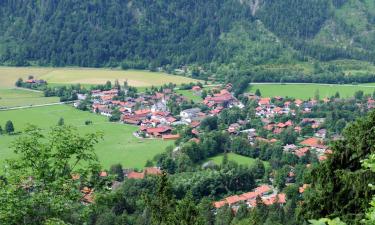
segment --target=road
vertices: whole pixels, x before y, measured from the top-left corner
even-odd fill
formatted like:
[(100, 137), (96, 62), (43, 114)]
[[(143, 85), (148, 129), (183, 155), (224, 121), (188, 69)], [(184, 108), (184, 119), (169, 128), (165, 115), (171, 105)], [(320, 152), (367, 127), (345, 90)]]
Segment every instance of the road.
[(0, 111), (6, 111), (22, 109), (33, 108), (49, 106), (57, 105), (70, 104), (76, 102), (74, 101), (67, 101), (69, 102), (64, 102), (52, 103), (36, 105), (21, 106), (5, 108), (0, 108)]

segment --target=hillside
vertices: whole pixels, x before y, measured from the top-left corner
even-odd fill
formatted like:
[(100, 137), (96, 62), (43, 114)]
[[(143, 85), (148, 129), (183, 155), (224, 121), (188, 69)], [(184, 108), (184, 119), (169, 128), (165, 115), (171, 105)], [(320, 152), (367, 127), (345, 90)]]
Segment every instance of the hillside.
[(184, 65), (196, 64), (202, 66), (211, 64), (209, 69), (231, 64), (238, 68), (248, 69), (255, 65), (281, 64), (287, 65), (309, 61), (328, 61), (340, 59), (351, 59), (375, 62), (375, 4), (370, 0), (229, 0), (195, 1), (180, 0), (176, 1), (165, 0), (161, 1), (143, 0), (136, 1), (126, 0), (94, 1), (90, 0), (76, 1), (22, 1), (15, 1), (1, 1), (0, 6), (0, 30), (0, 63), (7, 65), (28, 65), (112, 67), (121, 65), (125, 68), (152, 69), (163, 65), (167, 71)]

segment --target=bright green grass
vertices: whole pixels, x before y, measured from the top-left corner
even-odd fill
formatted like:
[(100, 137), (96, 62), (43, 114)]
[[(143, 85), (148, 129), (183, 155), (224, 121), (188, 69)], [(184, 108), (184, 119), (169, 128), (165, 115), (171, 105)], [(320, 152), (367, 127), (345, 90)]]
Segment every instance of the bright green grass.
[[(155, 155), (164, 151), (166, 147), (173, 144), (173, 142), (158, 140), (139, 140), (131, 134), (139, 128), (133, 126), (115, 123), (110, 123), (107, 118), (90, 113), (80, 111), (70, 106), (64, 105), (58, 105), (56, 106), (51, 106), (27, 109), (0, 112), (0, 124), (3, 128), (6, 120), (12, 120), (17, 131), (24, 129), (28, 123), (34, 124), (46, 130), (52, 126), (56, 125), (59, 118), (63, 117), (66, 124), (70, 124), (78, 127), (79, 132), (83, 133), (101, 131), (104, 133), (104, 138), (96, 147), (96, 152), (103, 167), (108, 169), (111, 164), (120, 163), (125, 167), (130, 168), (142, 168), (148, 159), (152, 159)], [(9, 148), (10, 144), (18, 136), (0, 136), (0, 165), (6, 159), (15, 155)], [(90, 120), (94, 123), (88, 126), (84, 125), (85, 120)]]
[(167, 74), (168, 73), (146, 71), (142, 70), (126, 70), (112, 69), (90, 68), (63, 68), (41, 67), (0, 67), (0, 87), (14, 87), (14, 84), (18, 78), (26, 79), (28, 75), (32, 75), (38, 79), (46, 79), (49, 83), (62, 84), (103, 84), (109, 80), (113, 83), (117, 79), (122, 85), (124, 81), (128, 81), (129, 86), (140, 87), (161, 86), (164, 84), (173, 83), (178, 84), (185, 83), (196, 82), (197, 80), (186, 77)]
[(197, 103), (201, 102), (204, 100), (199, 96), (195, 95), (192, 90), (178, 90), (175, 92), (184, 96), (190, 100), (192, 100)]
[(365, 84), (356, 86), (334, 85), (307, 84), (255, 84), (250, 87), (248, 91), (253, 92), (258, 88), (261, 92), (262, 96), (267, 97), (281, 96), (286, 97), (286, 96), (291, 97), (303, 99), (307, 99), (315, 97), (316, 90), (319, 90), (319, 94), (321, 98), (333, 96), (337, 92), (339, 92), (341, 97), (352, 97), (356, 91), (361, 90), (368, 94), (372, 94), (375, 90), (375, 84), (372, 88), (370, 84)]
[[(229, 161), (233, 161), (241, 165), (249, 166), (250, 167), (255, 165), (256, 159), (244, 156), (239, 155), (234, 153), (228, 153), (228, 159)], [(209, 160), (213, 161), (215, 164), (219, 165), (222, 163), (223, 159), (223, 154), (221, 154), (214, 157), (209, 158)], [(264, 162), (264, 163), (266, 167), (270, 165), (269, 164), (268, 162)]]
[(43, 96), (43, 93), (21, 89), (0, 89), (0, 108), (3, 107), (9, 107), (22, 106), (35, 105), (53, 103), (59, 102), (59, 98), (57, 97), (49, 97), (47, 98)]

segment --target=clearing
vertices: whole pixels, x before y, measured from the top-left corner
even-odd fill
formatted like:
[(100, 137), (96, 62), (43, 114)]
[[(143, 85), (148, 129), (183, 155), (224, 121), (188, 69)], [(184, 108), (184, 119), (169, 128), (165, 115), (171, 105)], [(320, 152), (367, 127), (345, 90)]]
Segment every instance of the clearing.
[(375, 85), (373, 84), (352, 85), (322, 84), (287, 84), (261, 83), (263, 84), (258, 83), (256, 84), (252, 84), (248, 91), (253, 92), (258, 88), (261, 92), (262, 96), (267, 97), (271, 97), (278, 96), (298, 98), (302, 99), (306, 99), (313, 98), (317, 90), (319, 90), (320, 99), (321, 98), (334, 96), (337, 91), (338, 93), (339, 91), (340, 97), (352, 97), (356, 91), (362, 90), (366, 94), (372, 94), (375, 90)]
[[(247, 166), (251, 167), (255, 165), (256, 159), (240, 155), (233, 153), (229, 153), (227, 154), (229, 162), (230, 161), (233, 161), (237, 163), (238, 164)], [(222, 162), (223, 158), (223, 154), (219, 154), (219, 155), (209, 158), (209, 160), (213, 161), (215, 164), (220, 165)], [(264, 162), (264, 163), (266, 167), (270, 165), (269, 164), (268, 162)]]
[[(160, 140), (142, 140), (134, 137), (132, 133), (138, 129), (138, 127), (116, 123), (110, 123), (106, 117), (87, 112), (80, 111), (68, 105), (56, 105), (37, 108), (15, 110), (9, 111), (4, 111), (0, 112), (0, 124), (3, 128), (7, 120), (13, 121), (16, 131), (21, 131), (25, 128), (27, 124), (31, 123), (45, 130), (57, 124), (60, 117), (64, 118), (66, 124), (74, 125), (81, 133), (96, 132), (100, 131), (104, 133), (104, 138), (96, 146), (96, 152), (103, 168), (109, 168), (111, 164), (120, 163), (126, 168), (143, 168), (147, 160), (152, 160), (155, 155), (163, 152), (167, 146), (173, 145), (173, 142)], [(12, 141), (19, 136), (0, 135), (0, 165), (6, 159), (14, 157), (14, 153), (9, 147)], [(93, 124), (88, 126), (83, 123), (87, 120), (91, 120)]]

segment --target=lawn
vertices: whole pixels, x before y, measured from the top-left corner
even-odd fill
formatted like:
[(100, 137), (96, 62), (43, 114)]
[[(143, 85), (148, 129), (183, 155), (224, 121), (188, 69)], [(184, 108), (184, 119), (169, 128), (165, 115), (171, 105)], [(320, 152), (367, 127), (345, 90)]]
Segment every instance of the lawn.
[(197, 103), (201, 102), (204, 100), (199, 96), (195, 95), (192, 90), (176, 90), (176, 93), (180, 94), (186, 97), (187, 99), (192, 100)]
[(110, 69), (88, 68), (72, 68), (30, 67), (0, 67), (0, 87), (13, 87), (16, 80), (21, 77), (25, 79), (29, 75), (33, 75), (39, 79), (46, 79), (49, 83), (66, 84), (75, 84), (79, 83), (84, 84), (103, 84), (109, 80), (113, 82), (117, 79), (122, 83), (127, 80), (130, 85), (136, 87), (160, 86), (171, 82), (177, 84), (194, 82), (198, 81), (191, 78), (167, 74), (167, 73), (143, 71), (144, 70), (128, 70)]
[(32, 91), (21, 89), (1, 89), (0, 87), (0, 108), (5, 107), (13, 107), (18, 106), (35, 105), (53, 103), (59, 102), (59, 98), (57, 97), (47, 97), (49, 98), (44, 97), (43, 93), (41, 92)]
[(248, 91), (253, 92), (258, 88), (261, 92), (262, 96), (267, 97), (280, 96), (287, 97), (285, 96), (304, 99), (314, 98), (317, 89), (319, 90), (319, 94), (321, 98), (333, 96), (337, 92), (339, 92), (341, 97), (349, 97), (353, 96), (356, 91), (361, 90), (368, 94), (372, 94), (375, 90), (375, 86), (370, 86), (373, 84), (354, 85), (333, 85), (311, 84), (263, 84), (255, 84), (250, 87)]
[[(256, 161), (256, 159), (244, 156), (239, 155), (234, 153), (228, 153), (228, 159), (229, 161), (233, 161), (241, 165), (249, 166), (250, 167), (254, 165)], [(219, 155), (208, 159), (211, 160), (216, 164), (219, 165), (222, 163), (223, 158), (223, 154), (221, 154)], [(268, 162), (264, 162), (264, 163), (266, 167), (270, 165), (269, 164)]]
[[(3, 128), (6, 120), (12, 120), (17, 131), (23, 130), (29, 122), (46, 130), (52, 126), (56, 125), (60, 117), (64, 118), (66, 124), (70, 124), (76, 126), (81, 133), (100, 131), (104, 133), (104, 138), (96, 147), (96, 152), (103, 167), (108, 169), (111, 164), (120, 163), (125, 167), (130, 168), (142, 168), (148, 159), (152, 159), (155, 155), (164, 151), (166, 147), (173, 144), (173, 142), (158, 140), (139, 140), (131, 134), (139, 128), (133, 126), (116, 123), (110, 123), (105, 117), (96, 115), (92, 113), (80, 111), (68, 105), (58, 105), (56, 106), (51, 106), (28, 109), (9, 111), (4, 111), (0, 112), (0, 124)], [(9, 147), (11, 143), (18, 136), (0, 136), (0, 165), (5, 159), (15, 156)], [(94, 123), (88, 126), (84, 125), (85, 120), (90, 120)]]

